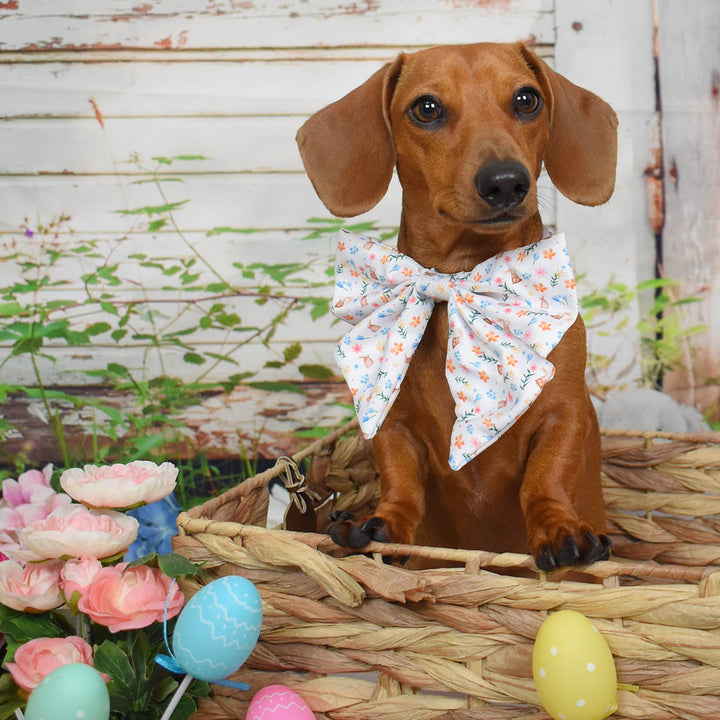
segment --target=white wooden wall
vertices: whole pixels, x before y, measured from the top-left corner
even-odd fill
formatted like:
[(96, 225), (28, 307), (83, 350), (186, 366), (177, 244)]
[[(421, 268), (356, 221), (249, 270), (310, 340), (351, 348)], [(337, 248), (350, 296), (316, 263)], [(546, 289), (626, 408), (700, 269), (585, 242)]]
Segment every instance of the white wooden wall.
[[(288, 0), (284, 2), (217, 0), (14, 0), (0, 3), (0, 268), (0, 289), (15, 280), (18, 266), (2, 260), (20, 247), (29, 251), (43, 238), (23, 232), (67, 214), (54, 242), (65, 251), (93, 239), (118, 267), (119, 289), (128, 298), (145, 299), (170, 317), (176, 295), (161, 272), (140, 266), (134, 255), (189, 258), (188, 242), (208, 261), (199, 281), (221, 277), (239, 290), (231, 305), (249, 327), (261, 325), (288, 300), (258, 306), (233, 262), (300, 262), (310, 266), (297, 287), (271, 287), (289, 297), (332, 292), (309, 287), (323, 280), (330, 239), (307, 240), (312, 217), (328, 218), (306, 178), (294, 142), (295, 132), (309, 114), (346, 93), (399, 51), (446, 43), (526, 40), (572, 80), (606, 97), (621, 117), (617, 191), (611, 203), (600, 209), (578, 209), (546, 189), (547, 219), (567, 232), (577, 269), (588, 289), (603, 287), (611, 278), (632, 285), (653, 275), (655, 240), (648, 221), (645, 170), (652, 160), (655, 101), (652, 0), (500, 0), (480, 2), (468, 0)], [(240, 442), (268, 456), (291, 450), (298, 445), (293, 429), (338, 423), (347, 413), (342, 382), (308, 382), (297, 369), (299, 363), (332, 365), (330, 350), (343, 329), (326, 317), (313, 321), (309, 308), (292, 314), (267, 347), (258, 341), (238, 348), (235, 339), (213, 330), (192, 339), (201, 349), (232, 353), (237, 366), (196, 367), (183, 362), (181, 349), (157, 351), (127, 336), (119, 344), (104, 334), (87, 350), (53, 344), (41, 368), (48, 385), (85, 387), (86, 394), (101, 393), (81, 371), (120, 361), (142, 378), (164, 373), (185, 379), (218, 379), (237, 372), (256, 371), (255, 380), (296, 382), (305, 392), (268, 392), (245, 385), (228, 397), (214, 396), (184, 415), (195, 432), (187, 441), (214, 452), (234, 454)], [(127, 159), (134, 155), (151, 167), (153, 156), (204, 155), (205, 161), (178, 161), (161, 171), (183, 181), (162, 184), (170, 202), (190, 201), (174, 214), (185, 239), (169, 226), (149, 233), (146, 218), (118, 213), (165, 202)], [(606, 375), (631, 384), (637, 376), (638, 337), (632, 330), (640, 310), (635, 302), (628, 310), (627, 330), (608, 334), (606, 325), (591, 337), (591, 350), (616, 357)], [(48, 458), (47, 425), (42, 408), (15, 398), (0, 410), (20, 428), (5, 444)], [(73, 281), (71, 288), (45, 289), (46, 297), (85, 297), (80, 277), (93, 265), (86, 259), (58, 265), (54, 277)], [(0, 383), (34, 383), (27, 359), (8, 358), (8, 341), (0, 344)], [(365, 217), (384, 231), (398, 224), (400, 188), (394, 183), (384, 201)], [(695, 32), (705, 32), (710, 53), (713, 36), (704, 17), (717, 16), (715, 0), (696, 0), (697, 27), (682, 36), (691, 48)], [(703, 244), (706, 261), (697, 263), (714, 289), (717, 308), (719, 254)], [(281, 369), (264, 367), (296, 341), (304, 346), (300, 360)], [(66, 422), (81, 433), (90, 411), (67, 409)], [(80, 307), (70, 313), (79, 326), (95, 321)], [(677, 187), (690, 194), (695, 183), (688, 170)], [(705, 134), (717, 133), (717, 96), (714, 120), (707, 118)], [(254, 229), (255, 233), (217, 232), (217, 228)], [(681, 22), (667, 15), (674, 34)], [(170, 330), (182, 329), (182, 320), (167, 325)], [(143, 333), (142, 321), (135, 320), (134, 332)]]

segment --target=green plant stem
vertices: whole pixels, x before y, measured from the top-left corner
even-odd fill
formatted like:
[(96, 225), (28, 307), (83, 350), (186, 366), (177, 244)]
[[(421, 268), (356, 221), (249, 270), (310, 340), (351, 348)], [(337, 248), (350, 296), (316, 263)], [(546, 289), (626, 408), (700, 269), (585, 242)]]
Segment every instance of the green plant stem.
[(33, 369), (38, 385), (51, 429), (58, 443), (63, 461), (63, 463), (66, 467), (70, 467), (70, 461), (61, 420), (58, 414), (53, 412), (44, 386), (39, 368), (36, 360), (35, 353), (30, 353)]

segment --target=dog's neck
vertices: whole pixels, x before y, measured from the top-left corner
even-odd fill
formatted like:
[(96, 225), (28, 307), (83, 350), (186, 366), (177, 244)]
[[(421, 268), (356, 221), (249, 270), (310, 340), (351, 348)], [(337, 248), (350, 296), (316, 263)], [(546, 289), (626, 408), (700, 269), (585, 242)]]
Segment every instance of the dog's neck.
[(445, 273), (467, 272), (480, 263), (498, 254), (540, 241), (543, 231), (543, 225), (539, 212), (529, 217), (507, 225), (467, 227), (445, 219), (437, 215), (413, 214), (406, 206), (403, 210), (398, 239), (398, 250), (424, 266)]

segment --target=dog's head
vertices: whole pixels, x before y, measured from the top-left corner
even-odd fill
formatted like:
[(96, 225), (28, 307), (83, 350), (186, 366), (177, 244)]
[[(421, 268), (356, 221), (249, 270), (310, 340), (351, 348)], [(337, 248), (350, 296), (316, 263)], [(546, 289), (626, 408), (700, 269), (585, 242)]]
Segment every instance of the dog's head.
[(567, 197), (580, 204), (595, 205), (608, 201), (614, 186), (616, 157), (616, 116), (608, 104), (595, 95), (567, 81), (521, 43), (512, 45), (490, 44), (439, 47), (400, 56), (340, 100), (315, 113), (299, 130), (297, 138), (306, 171), (323, 203), (335, 215), (349, 217), (368, 211), (384, 196), (395, 166), (403, 189), (404, 217), (423, 215), (423, 221), (486, 234), (499, 231), (538, 214), (536, 184), (543, 161), (555, 186)]

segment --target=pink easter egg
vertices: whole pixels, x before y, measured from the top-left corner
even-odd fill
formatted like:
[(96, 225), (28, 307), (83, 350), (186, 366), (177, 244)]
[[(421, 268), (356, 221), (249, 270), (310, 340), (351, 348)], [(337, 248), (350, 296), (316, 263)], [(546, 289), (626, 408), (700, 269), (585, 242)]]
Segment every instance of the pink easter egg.
[(270, 685), (258, 691), (250, 703), (246, 716), (246, 720), (315, 720), (315, 716), (305, 701), (295, 692), (283, 685)]

